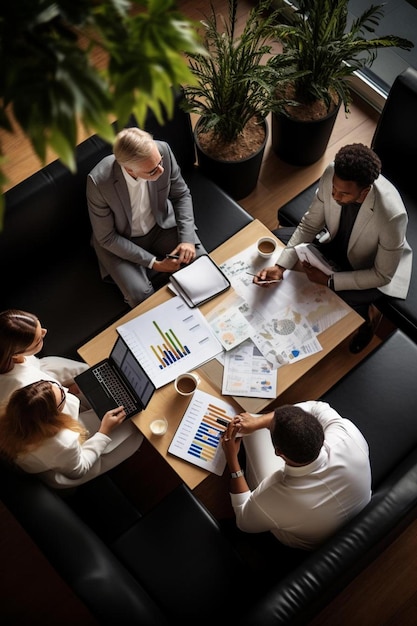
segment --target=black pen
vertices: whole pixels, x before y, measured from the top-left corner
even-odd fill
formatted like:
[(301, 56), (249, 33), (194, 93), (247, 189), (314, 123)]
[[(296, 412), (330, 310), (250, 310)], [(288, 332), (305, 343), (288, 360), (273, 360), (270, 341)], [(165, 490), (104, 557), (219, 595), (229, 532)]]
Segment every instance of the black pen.
[(175, 259), (179, 259), (179, 255), (176, 255), (166, 254), (166, 258)]
[[(259, 280), (257, 284), (271, 284), (281, 282), (282, 279), (275, 279), (271, 280), (265, 279), (267, 280)], [(249, 273), (251, 272), (245, 272), (249, 275), (259, 278), (257, 274)]]

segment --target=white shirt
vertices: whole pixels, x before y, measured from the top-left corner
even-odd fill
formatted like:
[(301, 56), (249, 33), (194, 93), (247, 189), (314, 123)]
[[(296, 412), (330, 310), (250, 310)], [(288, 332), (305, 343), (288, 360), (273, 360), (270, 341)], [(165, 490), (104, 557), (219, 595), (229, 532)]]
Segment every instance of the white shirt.
[(139, 178), (135, 180), (131, 175), (126, 172), (125, 168), (121, 167), (122, 171), (127, 184), (132, 211), (132, 237), (142, 236), (147, 234), (155, 225), (156, 221), (151, 211), (150, 201), (147, 180)]
[[(59, 382), (65, 386), (65, 381), (70, 381), (76, 373), (79, 373), (88, 367), (86, 364), (59, 357), (47, 357), (41, 359), (33, 355), (24, 358), (23, 363), (16, 363), (11, 371), (0, 375), (0, 407), (4, 407), (14, 391), (27, 385), (42, 380), (51, 380)], [(79, 398), (67, 391), (65, 404), (63, 408), (63, 412), (71, 415), (74, 419), (78, 419), (80, 404)], [(59, 379), (52, 374), (60, 373)], [(68, 367), (73, 364), (73, 368)]]
[(43, 479), (51, 485), (60, 484), (66, 484), (65, 478), (73, 479), (82, 478), (97, 462), (111, 440), (108, 436), (98, 432), (88, 439), (81, 445), (79, 441), (79, 433), (68, 429), (64, 429), (56, 435), (48, 439), (35, 449), (29, 453), (19, 456), (16, 460), (17, 465), (29, 473), (41, 473)]
[(323, 426), (325, 437), (324, 443), (317, 459), (308, 465), (300, 467), (285, 466), (263, 480), (253, 492), (249, 491), (239, 494), (231, 494), (231, 501), (235, 512), (237, 525), (242, 530), (248, 532), (261, 532), (270, 531), (283, 543), (292, 547), (307, 549), (315, 548), (349, 520), (362, 510), (371, 499), (371, 475), (368, 445), (361, 433), (353, 423), (342, 417), (326, 403), (309, 401), (297, 405), (316, 416)]
[[(79, 441), (79, 433), (66, 429), (44, 442), (36, 449), (16, 460), (17, 465), (27, 472), (39, 474), (46, 483), (55, 488), (73, 487), (95, 477), (117, 465), (130, 456), (142, 443), (144, 436), (127, 420), (116, 428), (110, 437), (98, 432), (100, 421), (92, 409), (79, 414), (80, 404), (79, 398), (67, 391), (65, 404), (62, 411), (83, 424), (93, 435), (81, 445)], [(10, 372), (0, 375), (0, 406), (7, 404), (10, 395), (17, 389), (40, 380), (55, 380), (64, 385), (73, 381), (73, 377), (88, 368), (87, 364), (62, 357), (47, 357), (39, 358), (33, 355), (25, 358), (24, 363), (17, 363)]]

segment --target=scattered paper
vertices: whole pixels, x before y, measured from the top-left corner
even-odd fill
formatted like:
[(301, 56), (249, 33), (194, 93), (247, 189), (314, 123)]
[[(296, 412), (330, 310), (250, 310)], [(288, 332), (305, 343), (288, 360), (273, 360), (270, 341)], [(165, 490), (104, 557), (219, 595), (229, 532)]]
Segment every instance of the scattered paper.
[(223, 376), (222, 395), (228, 395), (248, 397), (270, 398), (275, 399), (277, 394), (277, 374), (259, 350), (251, 340), (247, 340), (232, 350), (226, 353), (223, 360)]

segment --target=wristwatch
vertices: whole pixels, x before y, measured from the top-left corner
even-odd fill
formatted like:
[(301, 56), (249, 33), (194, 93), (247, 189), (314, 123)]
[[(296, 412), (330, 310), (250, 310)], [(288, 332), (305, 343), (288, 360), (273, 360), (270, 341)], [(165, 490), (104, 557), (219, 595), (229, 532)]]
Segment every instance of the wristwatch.
[(244, 476), (244, 471), (241, 469), (236, 472), (231, 472), (230, 477), (233, 478), (238, 478)]
[(334, 290), (334, 276), (332, 273), (328, 278), (327, 285), (331, 290)]

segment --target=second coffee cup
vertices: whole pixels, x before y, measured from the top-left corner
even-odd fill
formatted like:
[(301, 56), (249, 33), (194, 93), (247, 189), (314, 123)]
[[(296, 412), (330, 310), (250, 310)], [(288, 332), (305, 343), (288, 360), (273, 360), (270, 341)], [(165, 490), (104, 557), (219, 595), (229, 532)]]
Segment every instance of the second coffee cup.
[(197, 388), (200, 382), (200, 378), (194, 373), (185, 373), (176, 377), (174, 385), (176, 390), (180, 395), (185, 396), (189, 396), (193, 394)]

